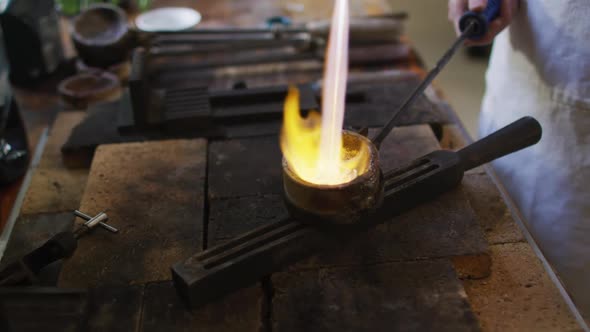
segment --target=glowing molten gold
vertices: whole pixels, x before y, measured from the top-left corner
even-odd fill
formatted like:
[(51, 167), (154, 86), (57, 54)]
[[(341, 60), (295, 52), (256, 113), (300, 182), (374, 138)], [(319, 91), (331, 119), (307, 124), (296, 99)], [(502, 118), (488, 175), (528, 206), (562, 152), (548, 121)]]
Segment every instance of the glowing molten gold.
[(333, 163), (320, 153), (321, 125), (321, 116), (317, 111), (312, 111), (304, 118), (300, 116), (299, 97), (299, 92), (296, 88), (291, 87), (286, 98), (284, 110), (284, 120), (280, 140), (281, 149), (290, 169), (302, 179), (310, 183), (326, 185), (336, 185), (351, 181), (366, 170), (369, 158), (369, 150), (367, 146), (358, 142), (350, 142), (340, 139), (339, 156), (335, 167), (331, 167)]

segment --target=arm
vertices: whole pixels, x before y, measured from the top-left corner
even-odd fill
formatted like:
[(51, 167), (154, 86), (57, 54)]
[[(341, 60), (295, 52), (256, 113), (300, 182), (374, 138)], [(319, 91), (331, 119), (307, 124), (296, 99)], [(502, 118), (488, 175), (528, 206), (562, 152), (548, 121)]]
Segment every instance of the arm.
[[(483, 45), (491, 43), (495, 36), (499, 33), (511, 22), (519, 7), (519, 0), (502, 0), (501, 12), (499, 17), (490, 23), (489, 30), (486, 36), (478, 40), (466, 42), (469, 45)], [(448, 18), (453, 24), (458, 35), (460, 33), (458, 25), (459, 20), (464, 13), (468, 10), (477, 11), (483, 10), (487, 4), (487, 0), (449, 0), (448, 5)]]

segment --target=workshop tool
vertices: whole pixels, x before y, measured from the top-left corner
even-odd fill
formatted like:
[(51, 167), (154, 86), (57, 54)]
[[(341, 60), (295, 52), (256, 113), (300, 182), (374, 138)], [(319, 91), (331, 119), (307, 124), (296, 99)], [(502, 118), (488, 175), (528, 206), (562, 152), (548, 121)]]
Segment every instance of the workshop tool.
[(93, 217), (77, 210), (73, 212), (77, 216), (87, 221), (72, 232), (61, 232), (55, 235), (41, 246), (35, 249), (15, 262), (9, 263), (4, 269), (0, 271), (0, 287), (7, 286), (24, 286), (38, 284), (38, 276), (40, 271), (45, 267), (61, 259), (69, 257), (73, 254), (77, 247), (77, 240), (91, 230), (98, 226), (103, 228), (112, 233), (117, 233), (118, 229), (110, 225), (106, 224), (108, 217), (106, 213), (102, 212)]
[[(203, 71), (211, 71), (212, 69), (232, 67), (232, 72), (238, 72), (238, 68), (263, 64), (282, 63), (290, 64), (316, 62), (321, 66), (324, 56), (329, 25), (328, 21), (309, 22), (304, 27), (293, 27), (276, 24), (268, 28), (234, 28), (200, 29), (176, 32), (149, 34), (144, 38), (140, 36), (140, 43), (145, 46), (147, 54), (158, 63), (157, 70), (187, 77), (201, 75)], [(389, 64), (399, 59), (402, 54), (406, 56), (410, 51), (407, 46), (398, 42), (404, 25), (397, 16), (365, 17), (352, 19), (350, 30), (350, 46), (351, 50), (349, 59), (351, 65), (364, 65)], [(227, 52), (232, 52), (230, 57), (225, 56)], [(196, 56), (198, 61), (192, 61)]]
[[(88, 114), (72, 131), (61, 149), (65, 160), (70, 167), (89, 167), (94, 151), (98, 145), (143, 141), (153, 139), (206, 137), (211, 139), (252, 137), (278, 134), (281, 128), (285, 91), (269, 99), (261, 96), (268, 92), (268, 82), (276, 82), (278, 68), (274, 72), (252, 78), (247, 76), (229, 77), (225, 79), (198, 77), (187, 83), (187, 87), (167, 87), (155, 78), (147, 79), (147, 75), (137, 78), (132, 77), (129, 88), (125, 89), (120, 100), (89, 106)], [(360, 128), (376, 128), (385, 125), (391, 112), (419, 82), (419, 77), (412, 72), (395, 70), (366, 72), (362, 75), (355, 72), (350, 74), (346, 100), (345, 128), (356, 131)], [(409, 112), (405, 112), (397, 120), (399, 125), (430, 124), (440, 126), (454, 121), (446, 104), (421, 96)], [(294, 77), (293, 81), (312, 82), (310, 87), (300, 85), (303, 109), (316, 108), (321, 85), (313, 81), (322, 75), (321, 63), (311, 71), (301, 71), (290, 66), (287, 78)], [(176, 90), (189, 96), (189, 86), (196, 86), (193, 90), (201, 96), (194, 95), (193, 102), (187, 102), (185, 106), (177, 108), (177, 117), (173, 120), (179, 127), (166, 123), (164, 105), (148, 102), (155, 99), (164, 102), (163, 97)], [(252, 86), (246, 87), (254, 94), (248, 97), (229, 97), (235, 101), (224, 102), (221, 96), (245, 92), (230, 88), (243, 79)], [(155, 114), (153, 123), (146, 127), (136, 125), (135, 116), (141, 121), (150, 113)], [(215, 100), (205, 103), (194, 103), (199, 98), (210, 99), (213, 95)], [(129, 90), (134, 90), (135, 99), (131, 99)], [(270, 87), (277, 90), (286, 88), (280, 86)]]
[[(194, 133), (198, 132), (223, 133), (223, 127), (228, 123), (237, 123), (244, 124), (252, 120), (259, 122), (278, 120), (282, 117), (284, 102), (287, 90), (287, 86), (272, 86), (212, 91), (206, 87), (204, 82), (185, 88), (158, 88), (154, 81), (150, 54), (138, 48), (133, 54), (131, 75), (129, 81), (128, 97), (120, 100), (119, 107), (119, 131), (123, 134), (134, 134), (151, 128), (178, 133), (185, 131)], [(385, 124), (383, 115), (375, 120), (375, 113), (362, 110), (367, 108), (380, 109), (380, 113), (388, 113), (392, 100), (384, 100), (392, 92), (382, 92), (394, 86), (385, 84), (372, 86), (368, 79), (361, 84), (356, 84), (347, 95), (347, 102), (351, 109), (347, 116), (366, 126), (370, 125), (381, 126)], [(301, 93), (301, 106), (303, 111), (320, 108), (316, 99), (317, 85), (299, 85)], [(372, 73), (371, 77), (380, 82), (384, 81), (379, 73)], [(194, 82), (201, 76), (191, 72), (190, 79)], [(317, 75), (321, 75), (322, 64), (318, 62)], [(276, 76), (276, 68), (269, 68)], [(187, 75), (186, 71), (178, 71), (183, 75)], [(381, 54), (388, 54), (382, 50)], [(161, 69), (161, 65), (155, 68)], [(401, 84), (396, 80), (396, 84)]]
[(266, 276), (323, 249), (348, 243), (360, 233), (380, 223), (392, 221), (394, 217), (459, 185), (465, 172), (483, 164), (534, 144), (540, 140), (542, 133), (541, 125), (533, 118), (525, 117), (472, 144), (457, 152), (441, 150), (433, 152), (417, 159), (405, 166), (385, 173), (383, 177), (383, 200), (377, 208), (369, 210), (361, 221), (344, 227), (326, 223), (311, 223), (293, 216), (279, 222), (260, 227), (217, 246), (208, 249), (172, 266), (173, 281), (180, 297), (184, 299), (189, 306), (196, 307), (257, 282), (261, 277)]
[(106, 224), (106, 221), (108, 221), (108, 217), (105, 212), (101, 212), (93, 217), (82, 212), (76, 209), (73, 214), (87, 221), (79, 228), (77, 233), (75, 232), (73, 233), (79, 234), (77, 238), (87, 231), (93, 228), (97, 225), (103, 228), (112, 233), (117, 233), (118, 229), (110, 225)]
[[(196, 75), (200, 71), (210, 70), (215, 68), (234, 67), (234, 68), (264, 64), (281, 63), (287, 63), (291, 64), (314, 61), (323, 62), (325, 49), (321, 48), (301, 51), (294, 51), (290, 49), (278, 48), (264, 54), (257, 52), (242, 53), (236, 54), (229, 58), (222, 56), (211, 56), (198, 62), (186, 62), (179, 61), (179, 56), (186, 55), (191, 56), (197, 54), (191, 49), (176, 49), (168, 53), (157, 48), (150, 50), (150, 55), (156, 58), (167, 57), (168, 62), (159, 64), (157, 67), (159, 71), (181, 72), (185, 75)], [(407, 55), (410, 51), (407, 45), (399, 44), (370, 44), (372, 45), (355, 46), (351, 46), (350, 53), (349, 62), (351, 66), (368, 65), (376, 65), (391, 64)], [(222, 50), (225, 50), (225, 45), (222, 44)], [(172, 61), (174, 59), (178, 60), (176, 62)], [(228, 49), (225, 51), (232, 51)]]
[[(238, 85), (235, 89), (223, 91), (211, 91), (205, 86), (196, 86), (191, 88), (167, 89), (155, 89), (151, 85), (144, 51), (138, 50), (134, 52), (132, 69), (129, 81), (129, 97), (130, 107), (121, 107), (119, 114), (119, 130), (123, 133), (132, 133), (142, 130), (156, 129), (166, 132), (175, 132), (190, 131), (194, 133), (200, 130), (212, 130), (221, 123), (241, 123), (279, 120), (282, 116), (284, 102), (287, 92), (287, 86), (272, 86), (260, 88), (248, 88)], [(318, 109), (318, 105), (313, 91), (310, 85), (301, 85), (302, 110)]]
[[(166, 52), (165, 48), (175, 45), (182, 45), (187, 49), (196, 52), (207, 52), (218, 50), (264, 48), (274, 48), (291, 45), (301, 50), (307, 50), (325, 47), (329, 30), (330, 21), (312, 21), (300, 27), (292, 27), (277, 25), (267, 28), (232, 28), (200, 29), (170, 32), (162, 31), (146, 35), (143, 39), (147, 39), (147, 48), (160, 48), (156, 53), (164, 55), (171, 55), (176, 54), (172, 48)], [(352, 18), (350, 22), (350, 46), (382, 43), (396, 43), (403, 31), (403, 24), (397, 16), (380, 17), (362, 17)]]
[(425, 90), (463, 44), (468, 39), (476, 40), (482, 37), (487, 33), (489, 23), (499, 16), (500, 12), (501, 0), (488, 0), (487, 6), (481, 13), (470, 11), (464, 14), (461, 18), (459, 24), (461, 34), (452, 45), (439, 60), (436, 65), (396, 111), (392, 115), (389, 121), (372, 140), (378, 149), (385, 138), (391, 131), (396, 124), (397, 117), (412, 106), (418, 97), (423, 94)]

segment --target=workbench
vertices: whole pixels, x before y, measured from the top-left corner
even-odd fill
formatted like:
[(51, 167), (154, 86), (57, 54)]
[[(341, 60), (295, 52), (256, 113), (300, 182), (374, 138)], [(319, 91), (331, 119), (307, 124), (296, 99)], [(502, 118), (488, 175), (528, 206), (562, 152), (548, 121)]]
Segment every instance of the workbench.
[[(70, 168), (62, 157), (61, 148), (75, 126), (85, 117), (85, 111), (59, 111), (58, 98), (51, 92), (17, 90), (17, 97), (29, 129), (31, 143), (39, 152), (30, 167), (30, 177), (23, 182), (25, 194), (2, 263), (9, 261), (38, 246), (54, 234), (74, 227), (73, 209), (95, 214), (104, 210), (121, 233), (114, 235), (99, 231), (80, 240), (75, 256), (51, 268), (62, 270), (54, 282), (62, 291), (49, 287), (42, 301), (59, 300), (62, 305), (47, 312), (38, 310), (31, 325), (73, 330), (83, 325), (85, 331), (205, 331), (395, 330), (482, 330), (486, 331), (565, 330), (579, 329), (564, 300), (523, 235), (488, 170), (484, 166), (467, 173), (461, 187), (373, 229), (344, 247), (324, 252), (262, 279), (259, 283), (197, 310), (186, 310), (172, 287), (170, 266), (198, 252), (232, 238), (255, 227), (280, 220), (287, 213), (281, 198), (281, 156), (276, 135), (224, 140), (182, 139), (101, 145), (96, 150), (90, 167)], [(452, 122), (416, 124), (398, 127), (382, 146), (384, 168), (390, 169), (437, 149), (459, 149), (471, 141), (440, 90), (430, 88), (426, 94), (433, 105), (451, 115)], [(301, 0), (303, 11), (292, 11), (288, 1), (213, 1), (197, 4), (206, 25), (252, 26), (273, 15), (290, 15), (296, 21), (329, 17), (330, 8), (325, 2)], [(389, 7), (384, 0), (351, 1), (352, 12), (359, 16), (389, 13)], [(7, 291), (2, 296), (19, 298), (10, 314), (27, 315), (21, 308), (35, 308), (35, 298)], [(424, 75), (418, 55), (413, 52), (396, 69)], [(166, 5), (195, 5), (189, 1), (165, 1)]]

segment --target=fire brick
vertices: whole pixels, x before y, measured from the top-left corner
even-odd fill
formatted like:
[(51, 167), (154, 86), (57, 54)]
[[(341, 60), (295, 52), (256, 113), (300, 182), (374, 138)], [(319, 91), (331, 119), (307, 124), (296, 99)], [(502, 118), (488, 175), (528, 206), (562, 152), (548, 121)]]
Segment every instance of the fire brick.
[(120, 229), (120, 233), (112, 234), (97, 228), (92, 235), (82, 238), (73, 257), (66, 261), (60, 277), (60, 287), (86, 287), (107, 284), (132, 284), (171, 279), (169, 267), (176, 262), (190, 256), (202, 248), (202, 238), (206, 152), (206, 141), (201, 139), (103, 145), (97, 149), (80, 209), (87, 214), (94, 214), (106, 210), (110, 223)]
[(479, 331), (478, 322), (471, 310), (461, 283), (457, 279), (450, 262), (444, 260), (391, 263), (371, 266), (335, 268), (274, 274), (272, 278), (274, 293), (272, 301), (272, 331), (449, 331)]

